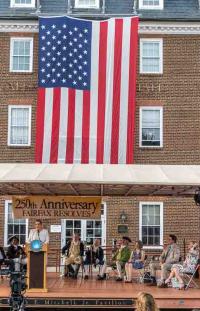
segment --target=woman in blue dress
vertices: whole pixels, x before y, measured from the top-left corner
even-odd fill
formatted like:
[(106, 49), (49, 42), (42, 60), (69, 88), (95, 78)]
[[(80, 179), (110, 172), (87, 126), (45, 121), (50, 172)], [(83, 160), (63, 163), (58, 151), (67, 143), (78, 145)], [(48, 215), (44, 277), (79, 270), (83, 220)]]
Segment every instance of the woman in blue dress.
[(143, 249), (143, 245), (142, 241), (138, 240), (135, 245), (135, 247), (131, 254), (131, 255), (128, 262), (126, 263), (125, 268), (127, 280), (126, 278), (125, 282), (129, 283), (132, 282), (132, 275), (134, 270), (141, 269), (143, 268), (144, 264), (145, 257), (145, 253)]

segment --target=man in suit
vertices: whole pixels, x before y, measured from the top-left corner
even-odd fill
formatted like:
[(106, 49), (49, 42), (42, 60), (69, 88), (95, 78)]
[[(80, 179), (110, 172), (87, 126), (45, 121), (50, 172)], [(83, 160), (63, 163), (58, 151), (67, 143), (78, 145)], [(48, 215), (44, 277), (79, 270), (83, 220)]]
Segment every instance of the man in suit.
[(41, 220), (39, 219), (38, 218), (35, 222), (35, 229), (31, 229), (29, 235), (28, 240), (27, 238), (27, 243), (29, 243), (29, 244), (34, 240), (38, 240), (42, 242), (44, 244), (48, 244), (49, 242), (49, 235), (47, 230), (43, 228), (43, 224)]
[(0, 247), (0, 268), (1, 266), (4, 262), (4, 261), (6, 258), (6, 257), (3, 247)]
[(126, 262), (128, 262), (129, 258), (130, 258), (131, 252), (129, 248), (129, 244), (131, 241), (129, 237), (124, 236), (122, 239), (120, 247), (112, 258), (114, 262), (115, 261), (117, 269), (118, 276), (116, 280), (117, 281), (122, 281), (122, 273), (124, 269)]
[(165, 280), (166, 280), (173, 264), (178, 263), (180, 259), (180, 250), (176, 243), (177, 242), (177, 238), (174, 234), (170, 234), (168, 240), (168, 245), (163, 251), (159, 259), (159, 263), (151, 263), (150, 266), (150, 272), (152, 281), (153, 282), (148, 285), (152, 286), (156, 286), (157, 285), (156, 280), (156, 270), (160, 270), (161, 268), (161, 283), (157, 286), (163, 288), (168, 286), (165, 284)]
[(6, 256), (9, 260), (11, 266), (12, 268), (12, 262), (13, 264), (14, 262), (13, 267), (15, 270), (16, 271), (20, 271), (21, 269), (21, 265), (25, 266), (27, 262), (26, 255), (23, 249), (19, 244), (19, 238), (15, 235), (8, 240), (8, 241), (10, 245), (9, 246), (7, 250)]
[[(78, 233), (75, 233), (73, 236), (72, 240), (67, 242), (67, 243), (62, 249), (62, 255), (66, 256), (65, 257), (65, 266), (67, 266), (69, 274), (69, 276), (73, 278), (77, 278), (78, 273), (82, 260), (84, 253), (84, 246), (82, 242), (80, 241), (80, 237)], [(76, 265), (74, 269), (72, 265)], [(65, 276), (68, 275), (66, 272)]]

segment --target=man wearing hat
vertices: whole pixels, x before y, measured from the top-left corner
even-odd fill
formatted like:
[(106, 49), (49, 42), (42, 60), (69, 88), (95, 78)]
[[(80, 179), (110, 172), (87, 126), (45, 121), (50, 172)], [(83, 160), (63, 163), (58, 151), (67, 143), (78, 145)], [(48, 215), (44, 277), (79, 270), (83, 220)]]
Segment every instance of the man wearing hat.
[(11, 237), (10, 237), (8, 241), (10, 245), (9, 246), (6, 254), (7, 258), (13, 261), (15, 265), (15, 271), (19, 271), (20, 269), (20, 265), (26, 265), (27, 261), (26, 260), (26, 255), (23, 249), (19, 244), (19, 238), (15, 235)]
[(120, 247), (115, 254), (113, 258), (114, 261), (116, 261), (116, 264), (118, 276), (116, 280), (117, 281), (122, 281), (122, 272), (124, 269), (126, 262), (128, 262), (129, 258), (130, 258), (131, 252), (129, 248), (129, 244), (131, 241), (132, 240), (128, 237), (124, 236), (122, 239)]

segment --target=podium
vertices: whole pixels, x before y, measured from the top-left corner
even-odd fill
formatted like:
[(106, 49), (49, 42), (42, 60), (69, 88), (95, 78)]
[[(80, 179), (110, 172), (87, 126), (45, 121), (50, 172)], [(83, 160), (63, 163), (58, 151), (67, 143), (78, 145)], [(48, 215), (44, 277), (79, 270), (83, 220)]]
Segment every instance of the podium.
[(43, 244), (41, 249), (38, 251), (32, 251), (30, 244), (26, 244), (27, 264), (27, 283), (28, 289), (27, 287), (27, 292), (48, 292), (46, 279), (47, 259), (48, 244)]

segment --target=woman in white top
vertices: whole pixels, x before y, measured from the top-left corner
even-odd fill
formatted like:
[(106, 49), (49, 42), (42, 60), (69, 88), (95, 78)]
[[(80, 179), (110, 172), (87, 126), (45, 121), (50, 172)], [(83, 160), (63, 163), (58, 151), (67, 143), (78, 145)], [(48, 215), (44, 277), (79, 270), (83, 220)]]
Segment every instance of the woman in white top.
[(35, 221), (35, 229), (31, 229), (29, 235), (28, 240), (27, 238), (27, 243), (31, 243), (34, 240), (38, 240), (45, 244), (48, 244), (49, 242), (49, 235), (47, 230), (43, 228), (42, 220), (38, 219)]

